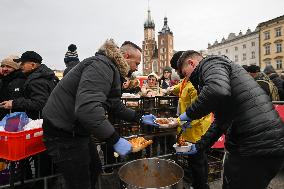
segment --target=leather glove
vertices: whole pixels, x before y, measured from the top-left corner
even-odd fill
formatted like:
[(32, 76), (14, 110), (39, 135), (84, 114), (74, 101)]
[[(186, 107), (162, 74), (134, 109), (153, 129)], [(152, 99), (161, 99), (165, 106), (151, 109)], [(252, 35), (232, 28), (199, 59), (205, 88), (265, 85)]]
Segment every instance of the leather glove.
[(130, 153), (132, 148), (132, 147), (131, 143), (126, 140), (127, 139), (121, 138), (120, 138), (117, 143), (113, 145), (114, 150), (121, 156), (123, 157)]
[(142, 118), (142, 123), (146, 125), (157, 126), (157, 127), (160, 126), (153, 121), (157, 118), (153, 115), (151, 114), (147, 115), (143, 115)]
[(180, 155), (193, 155), (197, 153), (197, 150), (195, 144), (192, 144), (190, 151), (186, 152), (178, 152), (175, 154)]

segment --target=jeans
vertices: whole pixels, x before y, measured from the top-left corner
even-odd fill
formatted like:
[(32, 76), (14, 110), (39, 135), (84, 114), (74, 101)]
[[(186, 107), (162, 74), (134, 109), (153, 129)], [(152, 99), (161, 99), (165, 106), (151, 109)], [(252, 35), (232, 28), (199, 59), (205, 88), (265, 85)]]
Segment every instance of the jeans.
[(284, 157), (243, 157), (227, 154), (225, 158), (224, 166), (223, 185), (223, 189), (266, 189), (266, 188), (270, 182), (276, 175), (282, 166), (284, 159)]

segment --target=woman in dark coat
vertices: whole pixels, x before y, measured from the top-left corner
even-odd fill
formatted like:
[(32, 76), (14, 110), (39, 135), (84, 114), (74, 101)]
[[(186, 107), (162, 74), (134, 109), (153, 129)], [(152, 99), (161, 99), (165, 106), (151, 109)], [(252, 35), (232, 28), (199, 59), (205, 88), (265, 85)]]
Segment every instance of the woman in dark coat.
[[(1, 67), (3, 72), (3, 76), (0, 78), (1, 82), (0, 91), (0, 102), (6, 101), (9, 100), (13, 100), (17, 98), (22, 97), (23, 93), (23, 86), (26, 79), (26, 78), (20, 69), (19, 71), (20, 65), (12, 60), (19, 57), (15, 56), (9, 56), (1, 61)], [(1, 119), (7, 114), (11, 112), (10, 110), (5, 109), (1, 108), (0, 111), (0, 119)], [(12, 111), (18, 111), (17, 109), (13, 109)]]

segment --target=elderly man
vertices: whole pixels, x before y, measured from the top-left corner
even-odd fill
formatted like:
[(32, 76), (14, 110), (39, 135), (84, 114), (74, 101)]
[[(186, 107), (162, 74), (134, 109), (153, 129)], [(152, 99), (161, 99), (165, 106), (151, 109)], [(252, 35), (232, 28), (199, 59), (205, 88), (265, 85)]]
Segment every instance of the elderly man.
[[(131, 152), (131, 144), (126, 140), (119, 136), (107, 118), (106, 113), (113, 113), (119, 118), (129, 121), (134, 121), (139, 122), (141, 117), (138, 113), (125, 107), (121, 101), (121, 79), (136, 70), (141, 60), (141, 49), (133, 43), (128, 41), (124, 43), (120, 49), (117, 46), (112, 40), (107, 40), (101, 47), (95, 56), (88, 58), (84, 60), (70, 71), (58, 84), (51, 95), (43, 111), (44, 121), (43, 125), (44, 135), (44, 142), (50, 155), (51, 155), (64, 177), (66, 181), (67, 188), (77, 189), (82, 188), (87, 189), (91, 188), (94, 183), (94, 174), (98, 175), (98, 172), (90, 172), (90, 165), (99, 164), (99, 159), (94, 160), (93, 156), (97, 156), (97, 151), (93, 149), (93, 145), (89, 145), (91, 135), (113, 147), (120, 156), (124, 156)], [(151, 121), (152, 115), (143, 116), (143, 122)]]
[(198, 91), (198, 95), (196, 99), (179, 118), (182, 121), (189, 121), (198, 119), (213, 111), (216, 119), (209, 129), (201, 139), (191, 146), (191, 150), (184, 154), (194, 154), (207, 149), (212, 146), (222, 134), (226, 135), (225, 147), (228, 153), (225, 159), (223, 181), (223, 189), (265, 189), (271, 180), (282, 166), (284, 158), (284, 125), (275, 109), (269, 97), (246, 71), (239, 65), (222, 56), (211, 56), (204, 58), (198, 52), (190, 50), (183, 53), (178, 62), (178, 69), (185, 75), (187, 75), (194, 86)]

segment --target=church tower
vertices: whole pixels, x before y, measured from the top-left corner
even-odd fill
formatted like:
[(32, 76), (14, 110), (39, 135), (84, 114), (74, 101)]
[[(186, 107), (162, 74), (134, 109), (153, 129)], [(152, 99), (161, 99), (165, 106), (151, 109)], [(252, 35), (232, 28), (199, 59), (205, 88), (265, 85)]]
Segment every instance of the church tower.
[(170, 61), (173, 55), (173, 33), (170, 29), (167, 22), (167, 17), (164, 17), (164, 25), (162, 29), (159, 33), (158, 36), (158, 74), (162, 74), (163, 72), (163, 68), (169, 66), (170, 68)]
[(143, 69), (143, 75), (147, 75), (156, 70), (157, 72), (158, 65), (157, 61), (154, 61), (155, 50), (156, 51), (157, 51), (157, 47), (155, 39), (155, 26), (154, 22), (151, 17), (151, 13), (149, 9), (148, 8), (148, 12), (146, 21), (144, 23), (144, 40), (142, 43)]

